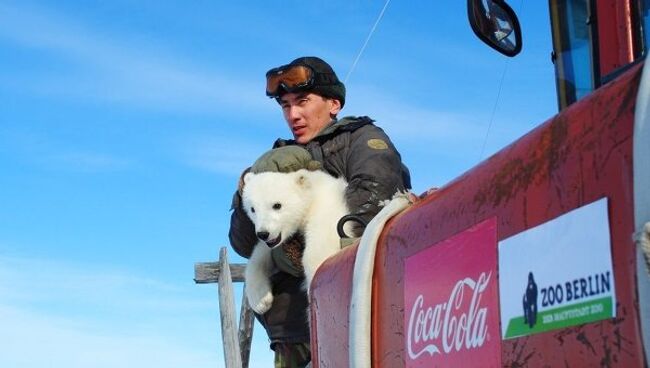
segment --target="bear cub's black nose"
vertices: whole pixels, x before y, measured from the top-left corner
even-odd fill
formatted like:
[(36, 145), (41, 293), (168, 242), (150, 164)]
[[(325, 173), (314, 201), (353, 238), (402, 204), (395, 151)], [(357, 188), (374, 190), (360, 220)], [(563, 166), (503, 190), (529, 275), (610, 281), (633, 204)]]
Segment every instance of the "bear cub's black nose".
[(263, 231), (261, 231), (256, 233), (257, 237), (263, 241), (266, 241), (270, 235), (269, 232)]

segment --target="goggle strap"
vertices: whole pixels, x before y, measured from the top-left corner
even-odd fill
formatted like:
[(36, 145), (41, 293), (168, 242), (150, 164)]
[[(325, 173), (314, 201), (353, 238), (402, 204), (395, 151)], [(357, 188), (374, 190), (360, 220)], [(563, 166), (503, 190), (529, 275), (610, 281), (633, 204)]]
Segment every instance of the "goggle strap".
[(336, 77), (334, 73), (324, 73), (314, 72), (316, 84), (321, 85), (333, 85), (337, 83), (337, 81)]

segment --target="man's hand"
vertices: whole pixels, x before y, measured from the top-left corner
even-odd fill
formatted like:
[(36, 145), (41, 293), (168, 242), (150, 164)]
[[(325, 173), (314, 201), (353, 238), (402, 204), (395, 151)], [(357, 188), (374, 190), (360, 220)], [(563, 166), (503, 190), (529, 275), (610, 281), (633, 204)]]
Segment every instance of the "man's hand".
[(317, 161), (313, 160), (311, 154), (305, 149), (299, 146), (294, 146), (290, 145), (273, 149), (268, 151), (258, 158), (251, 168), (251, 172), (255, 173), (268, 172), (280, 172), (284, 173), (293, 172), (302, 169), (306, 169), (311, 171), (321, 169), (321, 164)]
[(304, 236), (301, 234), (296, 234), (289, 239), (288, 239), (281, 245), (272, 249), (271, 254), (273, 261), (278, 269), (295, 277), (304, 277), (304, 269), (302, 263), (302, 258), (304, 250)]
[(256, 160), (252, 167), (245, 169), (240, 176), (238, 182), (237, 191), (241, 197), (243, 191), (244, 183), (243, 177), (249, 172), (257, 173), (266, 172), (278, 172), (287, 173), (296, 171), (302, 169), (306, 169), (312, 171), (318, 170), (322, 168), (320, 162), (313, 160), (309, 152), (303, 148), (298, 146), (284, 146), (278, 148), (272, 149), (266, 152)]

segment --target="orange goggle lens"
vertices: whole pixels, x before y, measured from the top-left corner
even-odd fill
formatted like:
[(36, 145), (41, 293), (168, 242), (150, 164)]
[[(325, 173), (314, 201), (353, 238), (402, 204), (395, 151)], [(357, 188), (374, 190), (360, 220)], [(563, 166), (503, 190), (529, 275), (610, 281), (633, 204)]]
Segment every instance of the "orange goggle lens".
[(300, 89), (308, 86), (313, 83), (314, 73), (308, 66), (296, 65), (290, 66), (286, 65), (281, 67), (270, 70), (266, 75), (267, 82), (266, 91), (267, 96), (278, 96), (279, 87), (281, 87), (288, 92), (294, 92)]

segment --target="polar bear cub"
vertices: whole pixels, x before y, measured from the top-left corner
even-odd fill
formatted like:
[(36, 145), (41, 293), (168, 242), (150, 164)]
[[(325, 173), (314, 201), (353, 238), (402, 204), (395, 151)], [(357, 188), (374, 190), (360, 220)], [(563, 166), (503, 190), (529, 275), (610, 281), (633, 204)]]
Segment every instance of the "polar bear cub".
[(242, 195), (243, 207), (254, 224), (258, 241), (248, 262), (245, 273), (247, 298), (250, 306), (257, 314), (263, 314), (271, 307), (273, 300), (270, 277), (274, 271), (270, 248), (280, 246), (298, 232), (304, 233), (305, 247), (302, 259), (305, 276), (305, 286), (307, 290), (320, 264), (340, 249), (340, 242), (337, 230), (338, 220), (349, 212), (345, 200), (344, 195), (347, 184), (343, 178), (338, 179), (322, 171), (299, 170), (291, 173), (266, 172), (258, 173), (249, 173), (244, 176), (244, 187)]

